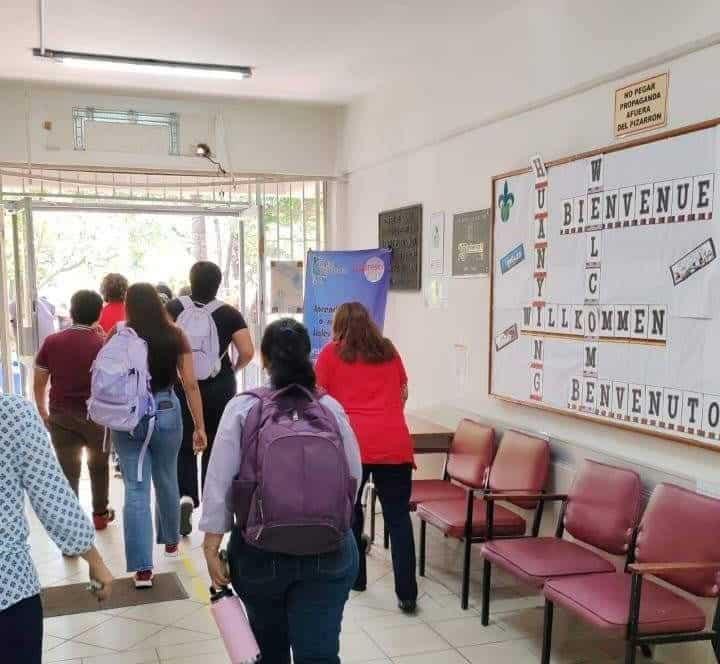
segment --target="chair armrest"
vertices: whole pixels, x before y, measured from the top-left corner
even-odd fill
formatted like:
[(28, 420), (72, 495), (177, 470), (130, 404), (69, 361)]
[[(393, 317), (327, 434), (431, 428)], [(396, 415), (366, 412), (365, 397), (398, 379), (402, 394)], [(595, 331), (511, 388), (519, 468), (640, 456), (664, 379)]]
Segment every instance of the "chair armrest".
[(716, 570), (720, 573), (720, 562), (683, 562), (681, 563), (633, 563), (628, 566), (628, 570), (632, 573), (642, 575), (649, 574), (653, 575), (671, 572), (701, 570)]
[(484, 494), (478, 494), (479, 499), (490, 501), (517, 499), (539, 500), (546, 501), (564, 501), (568, 499), (567, 494), (549, 494), (517, 491), (495, 492)]

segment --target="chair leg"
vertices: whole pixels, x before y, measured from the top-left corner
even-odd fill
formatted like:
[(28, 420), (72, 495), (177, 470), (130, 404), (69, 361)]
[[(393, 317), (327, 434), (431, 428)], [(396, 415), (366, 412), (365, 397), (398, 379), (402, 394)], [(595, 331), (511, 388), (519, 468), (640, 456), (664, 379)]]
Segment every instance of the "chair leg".
[(420, 531), (419, 554), (419, 577), (425, 577), (426, 557), (426, 538), (427, 524), (424, 520), (420, 520)]
[(465, 546), (462, 583), (461, 606), (462, 610), (467, 610), (469, 605), (469, 596), (470, 574), (471, 559), (472, 539), (471, 537), (465, 537)]
[(541, 664), (550, 664), (554, 610), (554, 605), (547, 598), (545, 601), (544, 620)]
[(483, 574), (482, 597), (482, 605), (481, 622), (483, 626), (487, 626), (489, 622), (490, 586), (491, 582), (491, 564), (489, 560), (484, 559), (483, 564)]
[(374, 544), (375, 537), (376, 515), (376, 507), (377, 495), (374, 486), (370, 490), (370, 498), (369, 502), (370, 512), (370, 541)]
[(635, 664), (637, 651), (637, 646), (634, 640), (628, 640), (626, 644), (625, 664)]
[(646, 644), (641, 644), (640, 647), (642, 653), (645, 658), (652, 659), (653, 654), (650, 645)]
[(720, 664), (720, 599), (716, 604), (715, 613), (712, 628), (715, 633), (715, 636), (712, 641), (713, 651), (717, 660), (718, 664)]
[(385, 522), (384, 525), (384, 547), (387, 551), (390, 547), (390, 532), (387, 524)]

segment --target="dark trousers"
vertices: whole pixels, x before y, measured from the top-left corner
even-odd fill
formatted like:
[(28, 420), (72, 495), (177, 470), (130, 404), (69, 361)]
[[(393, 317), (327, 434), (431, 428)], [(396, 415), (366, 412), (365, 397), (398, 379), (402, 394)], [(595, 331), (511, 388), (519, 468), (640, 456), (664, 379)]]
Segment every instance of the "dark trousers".
[[(213, 445), (221, 417), (228, 402), (234, 397), (236, 389), (233, 375), (232, 382), (222, 379), (216, 384), (201, 384), (200, 388), (208, 446), (202, 455), (201, 464), (201, 481), (204, 485)], [(178, 388), (178, 395), (181, 405), (183, 421), (183, 438), (178, 460), (178, 480), (180, 492), (180, 496), (188, 496), (192, 498), (196, 508), (200, 503), (200, 494), (197, 477), (196, 455), (193, 450), (193, 443), (192, 439), (194, 428), (192, 417), (184, 393)]]
[[(376, 492), (382, 507), (384, 521), (389, 531), (396, 593), (400, 601), (416, 600), (418, 593), (416, 574), (416, 565), (415, 546), (409, 506), (412, 482), (412, 467), (409, 463), (398, 465), (363, 465), (363, 473), (362, 484), (355, 507), (355, 515), (353, 528), (359, 550), (364, 551), (361, 541), (364, 529), (364, 514), (361, 500), (363, 489), (370, 475), (372, 475)], [(366, 571), (366, 557), (361, 555), (357, 586), (365, 586), (367, 582)]]
[(339, 550), (329, 554), (310, 556), (288, 556), (264, 552), (247, 545), (237, 530), (232, 533), (229, 549), (231, 576), (234, 589), (245, 604), (253, 631), (257, 640), (264, 664), (290, 664), (292, 651), (294, 664), (339, 664), (339, 639), (344, 608), (358, 569), (358, 554), (353, 535), (348, 534)]
[(4, 664), (41, 664), (42, 654), (43, 626), (43, 613), (39, 594), (19, 602), (0, 612), (0, 648), (2, 652), (0, 660)]
[(50, 415), (48, 426), (53, 444), (58, 460), (73, 491), (78, 495), (82, 452), (84, 447), (87, 452), (87, 460), (91, 486), (93, 510), (94, 514), (104, 514), (108, 507), (109, 479), (108, 451), (103, 451), (104, 429), (88, 419), (83, 415), (53, 412)]

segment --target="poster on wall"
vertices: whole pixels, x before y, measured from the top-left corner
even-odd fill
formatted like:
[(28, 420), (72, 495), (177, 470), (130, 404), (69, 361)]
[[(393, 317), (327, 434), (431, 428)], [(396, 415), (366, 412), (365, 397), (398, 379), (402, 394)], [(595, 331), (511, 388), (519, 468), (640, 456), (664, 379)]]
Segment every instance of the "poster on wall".
[(391, 251), (385, 248), (355, 251), (309, 251), (307, 256), (305, 282), (304, 322), (310, 334), (313, 360), (317, 359), (319, 352), (332, 339), (332, 322), (335, 311), (339, 305), (351, 301), (360, 302), (366, 307), (376, 324), (383, 330), (391, 270)]
[(379, 227), (379, 246), (392, 250), (392, 270), (390, 278), (390, 290), (409, 291), (417, 291), (421, 290), (422, 250), (422, 224), (423, 216), (422, 205), (415, 205), (407, 207), (380, 212), (378, 217)]
[[(529, 170), (494, 177), (493, 243), (496, 255), (493, 260), (491, 298), (490, 393), (499, 398), (664, 437), (720, 451), (720, 346), (720, 272), (717, 251), (720, 240), (720, 119), (625, 145), (617, 144), (583, 155), (546, 163), (537, 155), (531, 158)], [(509, 204), (513, 213), (502, 216)]]
[(274, 261), (270, 261), (270, 309), (272, 313), (285, 314), (292, 314), (303, 313), (303, 261)]
[(430, 222), (429, 261), (429, 271), (431, 277), (436, 277), (444, 275), (445, 239), (445, 216), (444, 212), (438, 212), (431, 215)]
[(489, 274), (491, 249), (490, 244), (490, 209), (477, 210), (453, 215), (452, 276), (476, 276)]

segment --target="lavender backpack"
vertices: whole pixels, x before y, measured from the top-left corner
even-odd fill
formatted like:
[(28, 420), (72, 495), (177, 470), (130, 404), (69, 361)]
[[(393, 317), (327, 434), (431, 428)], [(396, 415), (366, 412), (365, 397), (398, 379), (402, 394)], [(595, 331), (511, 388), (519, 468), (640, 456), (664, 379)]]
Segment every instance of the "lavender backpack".
[(341, 435), (334, 414), (320, 403), (317, 395), (300, 386), (292, 385), (277, 391), (262, 389), (244, 393), (259, 399), (248, 414), (242, 432), (240, 470), (233, 483), (236, 524), (250, 545), (269, 552), (293, 555), (314, 555), (337, 550), (351, 525), (357, 481), (351, 477)]

